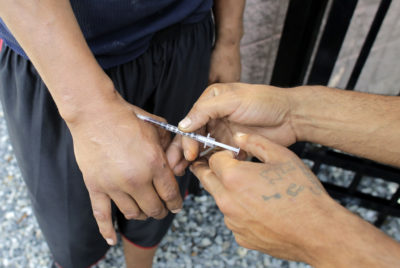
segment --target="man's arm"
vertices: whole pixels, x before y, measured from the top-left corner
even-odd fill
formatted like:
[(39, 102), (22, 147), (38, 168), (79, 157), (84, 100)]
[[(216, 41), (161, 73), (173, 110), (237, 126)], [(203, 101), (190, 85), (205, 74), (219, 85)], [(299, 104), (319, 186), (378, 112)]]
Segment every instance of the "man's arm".
[(400, 263), (400, 244), (395, 241), (373, 226), (348, 211), (330, 198), (323, 188), (319, 181), (297, 156), (286, 148), (276, 144), (258, 135), (239, 134), (234, 137), (240, 147), (256, 156), (262, 163), (255, 163), (236, 160), (231, 152), (225, 151), (214, 154), (208, 161), (199, 161), (194, 163), (191, 169), (200, 180), (205, 188), (213, 195), (218, 206), (223, 213), (227, 227), (232, 230), (238, 243), (247, 248), (254, 249), (281, 258), (309, 263), (314, 267), (398, 267)]
[(386, 96), (340, 90), (323, 87), (301, 87), (293, 89), (291, 96), (292, 105), (291, 114), (291, 119), (298, 141), (308, 141), (318, 143), (380, 162), (396, 166), (400, 166), (400, 97), (392, 96)]
[[(319, 86), (305, 86), (289, 89), (284, 89), (263, 85), (255, 85), (238, 83), (230, 84), (215, 84), (210, 86), (197, 101), (187, 116), (179, 125), (183, 131), (194, 131), (205, 125), (213, 119), (222, 119), (225, 123), (214, 127), (228, 127), (230, 133), (241, 132), (259, 134), (285, 146), (292, 144), (297, 141), (306, 141), (315, 142), (384, 163), (400, 167), (400, 97), (394, 96), (385, 96), (340, 90)], [(184, 146), (185, 150), (194, 151), (192, 147)]]
[(209, 79), (209, 83), (224, 82), (236, 82), (240, 80), (241, 67), (240, 58), (240, 42), (243, 35), (243, 15), (245, 3), (245, 0), (214, 0), (214, 6), (213, 10), (215, 21), (216, 36), (215, 45), (211, 58), (210, 72)]
[[(213, 11), (215, 20), (216, 38), (210, 61), (209, 84), (219, 82), (227, 83), (228, 82), (236, 82), (240, 80), (241, 71), (240, 50), (240, 42), (243, 35), (243, 13), (245, 4), (245, 0), (214, 0), (214, 4)], [(169, 163), (176, 176), (181, 176), (189, 164), (188, 160), (194, 160), (198, 153), (198, 147), (197, 143), (189, 138), (178, 135), (177, 134), (167, 150), (167, 155)], [(193, 150), (183, 150), (183, 147), (189, 147)]]
[(49, 0), (37, 1), (27, 1), (19, 0), (13, 1), (1, 0), (0, 16), (6, 24), (27, 54), (49, 89), (56, 103), (61, 114), (66, 121), (72, 121), (89, 105), (95, 109), (99, 102), (105, 102), (109, 99), (115, 98), (115, 91), (112, 83), (97, 63), (85, 41), (68, 0), (53, 1)]
[(88, 46), (79, 27), (68, 0), (14, 1), (1, 0), (0, 15), (29, 57), (47, 86), (62, 116), (65, 120), (72, 134), (76, 159), (81, 170), (91, 199), (93, 212), (102, 234), (109, 244), (116, 244), (116, 237), (111, 218), (111, 198), (127, 219), (144, 219), (148, 217), (161, 218), (167, 214), (167, 209), (175, 212), (181, 208), (182, 203), (177, 183), (168, 165), (161, 143), (160, 138), (155, 128), (138, 120), (134, 113), (145, 113), (145, 112), (125, 102), (115, 89), (112, 82), (97, 63)]

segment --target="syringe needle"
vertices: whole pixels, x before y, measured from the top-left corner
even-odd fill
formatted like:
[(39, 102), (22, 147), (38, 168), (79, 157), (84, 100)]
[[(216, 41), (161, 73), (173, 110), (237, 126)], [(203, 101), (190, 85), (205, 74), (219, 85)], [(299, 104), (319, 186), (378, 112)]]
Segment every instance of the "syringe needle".
[(159, 126), (171, 132), (181, 135), (189, 137), (204, 144), (204, 147), (210, 147), (212, 148), (217, 146), (234, 152), (237, 156), (240, 152), (240, 148), (233, 147), (217, 141), (209, 136), (206, 137), (196, 133), (190, 132), (192, 133), (187, 133), (180, 130), (179, 129), (178, 127), (171, 125), (167, 123), (161, 122), (150, 117), (138, 114), (137, 115), (138, 118), (144, 121), (150, 122)]

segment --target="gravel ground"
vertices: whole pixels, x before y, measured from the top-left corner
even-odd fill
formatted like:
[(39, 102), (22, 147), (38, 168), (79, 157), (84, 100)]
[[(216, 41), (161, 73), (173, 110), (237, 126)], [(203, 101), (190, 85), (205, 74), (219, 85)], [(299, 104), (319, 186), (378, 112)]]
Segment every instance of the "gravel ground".
[[(217, 208), (212, 197), (204, 192), (201, 196), (195, 197), (189, 196), (185, 201), (183, 211), (177, 215), (172, 227), (162, 242), (156, 254), (154, 261), (154, 267), (256, 267), (310, 267), (301, 263), (283, 261), (255, 251), (248, 250), (238, 246), (232, 234), (223, 224), (223, 217)], [(38, 268), (51, 266), (52, 258), (31, 209), (26, 188), (24, 184), (11, 148), (3, 116), (0, 111), (0, 267), (27, 267)], [(367, 182), (362, 184), (362, 191), (381, 196), (393, 192), (398, 185), (389, 184), (369, 177)], [(97, 264), (97, 268), (124, 267), (121, 243), (110, 249), (104, 259)], [(326, 181), (334, 181), (342, 185), (351, 179), (352, 173), (335, 168), (323, 167), (319, 176)], [(400, 220), (391, 218), (383, 225), (383, 230), (400, 242)], [(376, 216), (375, 212), (360, 208), (349, 203), (348, 208), (368, 220), (373, 220)]]

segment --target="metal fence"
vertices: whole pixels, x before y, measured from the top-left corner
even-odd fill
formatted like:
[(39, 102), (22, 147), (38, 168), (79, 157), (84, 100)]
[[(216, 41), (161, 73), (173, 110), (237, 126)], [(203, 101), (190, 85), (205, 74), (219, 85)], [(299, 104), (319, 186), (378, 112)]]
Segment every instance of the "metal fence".
[[(329, 81), (357, 4), (358, 0), (290, 0), (284, 27), (271, 81), (272, 85), (283, 87), (291, 87), (304, 84), (315, 85), (327, 85)], [(302, 159), (308, 159), (313, 162), (312, 169), (314, 173), (319, 174), (322, 164), (338, 167), (350, 171), (354, 174), (350, 183), (346, 186), (341, 186), (326, 182), (322, 182), (329, 193), (343, 204), (352, 203), (378, 212), (378, 216), (374, 224), (379, 227), (389, 215), (400, 217), (400, 187), (388, 198), (375, 196), (359, 191), (360, 183), (365, 176), (383, 179), (388, 182), (394, 182), (400, 185), (400, 170), (392, 167), (387, 166), (346, 154), (321, 146), (315, 146), (305, 143), (297, 143), (292, 148)], [(357, 82), (386, 15), (391, 5), (392, 0), (381, 0), (373, 21), (346, 86), (345, 90), (353, 90)]]

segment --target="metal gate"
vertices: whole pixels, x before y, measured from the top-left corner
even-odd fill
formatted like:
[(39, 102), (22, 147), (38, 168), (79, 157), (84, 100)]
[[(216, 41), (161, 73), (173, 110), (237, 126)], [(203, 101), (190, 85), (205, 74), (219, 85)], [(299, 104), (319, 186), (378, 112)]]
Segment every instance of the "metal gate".
[[(283, 87), (291, 87), (304, 84), (315, 85), (327, 85), (329, 81), (357, 4), (358, 0), (290, 0), (284, 27), (271, 81), (272, 85)], [(320, 170), (322, 165), (328, 165), (351, 171), (354, 175), (350, 183), (346, 186), (340, 186), (327, 182), (322, 182), (329, 193), (343, 204), (351, 202), (363, 207), (377, 211), (378, 216), (374, 223), (377, 227), (381, 225), (388, 215), (400, 217), (400, 186), (389, 199), (361, 192), (357, 189), (363, 177), (368, 176), (400, 184), (400, 170), (392, 167), (387, 166), (336, 151), (325, 147), (312, 145), (308, 143), (298, 143), (291, 147), (301, 158), (313, 161), (312, 170), (317, 174)], [(381, 0), (373, 21), (346, 86), (345, 90), (353, 90), (356, 84), (392, 1), (388, 0)]]

